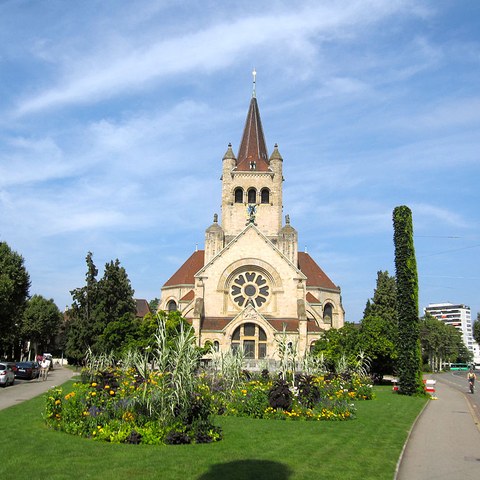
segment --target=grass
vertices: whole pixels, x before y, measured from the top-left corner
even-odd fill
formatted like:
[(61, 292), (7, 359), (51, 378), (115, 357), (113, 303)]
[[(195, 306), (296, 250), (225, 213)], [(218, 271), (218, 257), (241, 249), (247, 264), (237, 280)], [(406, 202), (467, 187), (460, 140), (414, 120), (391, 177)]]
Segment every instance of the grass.
[(0, 475), (1, 480), (18, 480), (40, 478), (54, 480), (78, 478), (87, 479), (119, 480), (136, 478), (141, 479), (221, 480), (252, 479), (292, 480), (307, 479), (392, 479), (397, 461), (411, 425), (427, 400), (396, 395), (387, 387), (376, 387), (376, 400), (359, 402), (357, 419), (343, 422), (274, 421), (227, 417), (218, 418), (216, 422), (224, 428), (224, 440), (214, 444), (169, 446), (123, 445), (102, 443), (49, 430), (42, 420), (43, 396), (0, 411), (1, 450)]

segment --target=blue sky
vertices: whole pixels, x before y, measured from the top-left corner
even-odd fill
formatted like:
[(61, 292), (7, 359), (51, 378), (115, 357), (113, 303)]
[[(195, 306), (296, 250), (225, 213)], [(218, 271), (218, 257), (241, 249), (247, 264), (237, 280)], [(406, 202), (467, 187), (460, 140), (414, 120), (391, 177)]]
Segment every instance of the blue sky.
[(159, 298), (161, 286), (196, 248), (203, 248), (205, 231), (221, 208), (221, 160), (230, 141), (237, 152), (252, 91), (252, 68), (257, 70), (257, 96), (269, 153), (276, 142), (284, 159), (284, 210), (299, 233), (299, 248), (310, 253), (342, 291), (347, 321), (360, 321), (366, 302), (373, 294), (378, 269), (394, 273), (392, 210), (399, 205), (408, 205), (413, 213), (421, 308), (430, 303), (446, 301), (471, 305), (473, 318), (480, 309), (480, 87), (480, 1), (390, 0), (292, 1), (83, 1), (0, 1), (0, 238), (23, 256), (32, 281), (31, 292), (53, 299), (61, 309), (71, 304), (70, 290), (84, 285), (86, 253), (91, 250), (102, 275), (104, 263), (117, 258), (126, 269), (138, 298)]

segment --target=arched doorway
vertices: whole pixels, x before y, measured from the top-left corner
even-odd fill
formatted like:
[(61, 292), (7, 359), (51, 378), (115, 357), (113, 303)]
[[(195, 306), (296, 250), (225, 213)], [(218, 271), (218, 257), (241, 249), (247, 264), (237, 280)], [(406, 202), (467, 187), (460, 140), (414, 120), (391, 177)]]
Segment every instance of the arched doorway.
[(265, 332), (259, 325), (252, 323), (244, 323), (235, 329), (232, 335), (231, 349), (235, 351), (235, 350), (242, 346), (246, 357), (250, 359), (261, 359), (266, 357), (267, 353), (267, 337)]

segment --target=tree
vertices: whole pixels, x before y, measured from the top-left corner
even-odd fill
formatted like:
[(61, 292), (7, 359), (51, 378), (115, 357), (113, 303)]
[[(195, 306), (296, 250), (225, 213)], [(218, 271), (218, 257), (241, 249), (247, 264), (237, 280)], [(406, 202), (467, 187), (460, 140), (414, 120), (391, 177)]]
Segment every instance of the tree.
[(377, 271), (377, 285), (372, 299), (368, 300), (361, 323), (361, 348), (370, 359), (372, 372), (382, 374), (393, 373), (394, 363), (396, 356), (396, 348), (395, 343), (398, 331), (397, 324), (396, 299), (396, 284), (395, 277), (390, 276), (387, 271)]
[(73, 302), (70, 309), (67, 310), (66, 341), (65, 352), (69, 363), (79, 364), (85, 356), (87, 349), (93, 345), (94, 341), (100, 333), (94, 330), (97, 301), (98, 297), (98, 287), (96, 278), (98, 270), (93, 262), (93, 254), (89, 251), (86, 257), (87, 271), (85, 278), (85, 286), (75, 289), (70, 292), (72, 296)]
[(63, 316), (52, 299), (48, 300), (40, 295), (34, 295), (28, 302), (23, 316), (22, 335), (25, 339), (31, 342), (33, 347), (35, 356), (39, 353), (39, 347), (41, 351), (51, 350), (50, 346), (53, 346), (55, 337), (59, 331), (63, 321)]
[(454, 362), (468, 362), (471, 356), (462, 339), (461, 332), (451, 325), (448, 325), (428, 313), (420, 320), (420, 339), (424, 363), (428, 363), (430, 367), (433, 371), (440, 371), (445, 363)]
[(86, 256), (87, 269), (85, 286), (76, 289), (71, 291), (73, 302), (67, 314), (68, 318), (66, 355), (70, 362), (80, 363), (89, 347), (95, 353), (106, 353), (112, 351), (118, 352), (123, 349), (123, 344), (132, 341), (135, 337), (135, 302), (133, 297), (134, 293), (126, 272), (117, 259), (106, 264), (103, 277), (97, 281), (98, 270), (93, 262), (93, 256), (90, 251)]
[(157, 312), (160, 301), (160, 299), (156, 297), (157, 298), (155, 298), (149, 302), (149, 307), (151, 312)]
[[(122, 344), (134, 338), (136, 328), (134, 324), (135, 320), (136, 305), (134, 298), (134, 291), (132, 288), (125, 269), (121, 267), (118, 259), (117, 259), (106, 264), (103, 278), (98, 283), (98, 300), (95, 330), (101, 332), (100, 336), (94, 348), (96, 350), (105, 352), (121, 350)], [(122, 341), (120, 334), (114, 332), (118, 328), (125, 336)]]
[(397, 356), (396, 349), (396, 344), (394, 334), (396, 331), (396, 325), (391, 325), (388, 320), (379, 316), (367, 316), (362, 321), (360, 335), (360, 344), (362, 351), (371, 359), (371, 372), (382, 375), (394, 373), (395, 360)]
[(421, 373), (421, 359), (419, 333), (418, 300), (418, 285), (417, 270), (413, 238), (413, 227), (411, 210), (405, 206), (399, 206), (394, 209), (393, 216), (396, 276), (398, 329), (397, 344), (397, 368), (399, 380), (399, 392), (408, 395), (423, 392), (423, 385)]
[(13, 350), (19, 350), (20, 332), (22, 316), (25, 308), (29, 293), (30, 283), (29, 275), (25, 268), (23, 257), (17, 253), (11, 250), (6, 242), (0, 242), (0, 330), (1, 334), (0, 341), (0, 354), (7, 356), (17, 356), (19, 352), (13, 352)]
[(360, 341), (359, 343), (360, 332), (358, 326), (352, 323), (346, 322), (342, 328), (338, 329), (331, 329), (323, 333), (319, 340), (316, 341), (313, 350), (313, 355), (318, 355), (323, 354), (325, 358), (325, 362), (330, 370), (334, 370), (337, 363), (342, 356), (349, 358), (355, 357), (360, 351)]
[(476, 342), (480, 345), (480, 312), (478, 313), (477, 314), (477, 318), (474, 322), (473, 327), (473, 337)]
[(184, 331), (188, 330), (190, 326), (186, 319), (182, 317), (180, 311), (171, 311), (167, 312), (162, 310), (156, 313), (147, 313), (141, 321), (140, 323), (138, 339), (136, 344), (139, 349), (144, 349), (156, 343), (155, 337), (160, 323), (164, 323), (167, 337), (167, 344), (171, 347), (183, 328)]

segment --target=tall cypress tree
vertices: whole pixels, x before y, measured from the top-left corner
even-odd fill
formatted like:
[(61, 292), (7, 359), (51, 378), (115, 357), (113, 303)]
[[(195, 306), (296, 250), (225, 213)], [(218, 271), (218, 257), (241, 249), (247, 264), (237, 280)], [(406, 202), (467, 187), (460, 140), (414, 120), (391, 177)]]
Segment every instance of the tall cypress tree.
[(399, 392), (408, 395), (423, 392), (423, 387), (421, 371), (421, 355), (419, 335), (419, 329), (420, 325), (418, 313), (418, 285), (417, 270), (413, 238), (412, 212), (407, 206), (399, 206), (394, 209), (393, 214), (397, 299), (398, 330), (397, 345), (397, 366), (399, 381)]

